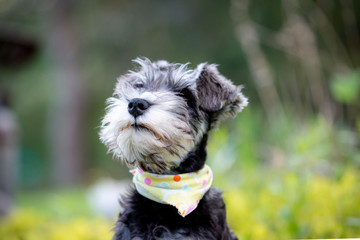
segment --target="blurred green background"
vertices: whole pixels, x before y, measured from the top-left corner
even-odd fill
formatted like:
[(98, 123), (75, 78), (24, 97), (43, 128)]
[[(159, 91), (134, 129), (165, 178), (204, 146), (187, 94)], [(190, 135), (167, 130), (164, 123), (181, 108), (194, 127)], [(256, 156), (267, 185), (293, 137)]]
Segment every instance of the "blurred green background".
[(130, 178), (127, 168), (112, 157), (98, 139), (99, 125), (104, 112), (106, 98), (110, 96), (117, 77), (133, 67), (131, 60), (139, 56), (145, 56), (153, 60), (163, 59), (180, 63), (191, 62), (192, 68), (202, 62), (217, 63), (221, 73), (236, 83), (245, 85), (244, 94), (249, 97), (249, 105), (237, 118), (226, 121), (211, 137), (208, 148), (209, 155), (208, 162), (215, 174), (215, 186), (225, 190), (229, 224), (240, 239), (340, 238), (345, 237), (360, 237), (360, 142), (360, 2), (355, 0), (207, 0), (189, 1), (141, 0), (137, 1), (119, 0), (0, 0), (0, 216), (0, 239), (12, 240), (29, 239), (110, 239), (117, 209), (110, 209), (110, 215), (101, 206), (116, 199), (120, 191)]

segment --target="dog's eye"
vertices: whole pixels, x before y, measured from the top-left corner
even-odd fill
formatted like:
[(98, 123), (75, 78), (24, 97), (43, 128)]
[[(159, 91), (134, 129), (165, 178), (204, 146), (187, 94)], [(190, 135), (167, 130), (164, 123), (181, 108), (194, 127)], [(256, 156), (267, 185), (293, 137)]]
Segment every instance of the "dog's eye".
[(143, 88), (144, 87), (144, 83), (142, 81), (139, 81), (135, 82), (133, 86), (136, 88)]
[(190, 107), (195, 109), (196, 107), (196, 99), (194, 95), (190, 89), (186, 88), (180, 91), (178, 95), (186, 100), (186, 101), (189, 106)]

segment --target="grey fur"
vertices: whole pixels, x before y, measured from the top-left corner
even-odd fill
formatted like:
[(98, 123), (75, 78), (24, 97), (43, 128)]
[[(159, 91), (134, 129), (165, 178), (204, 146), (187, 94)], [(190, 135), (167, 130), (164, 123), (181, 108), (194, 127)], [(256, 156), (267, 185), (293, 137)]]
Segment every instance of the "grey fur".
[(247, 106), (248, 102), (247, 98), (241, 93), (242, 86), (234, 86), (232, 82), (224, 77), (219, 73), (215, 64), (202, 64), (201, 67), (201, 73), (197, 80), (197, 91), (200, 104), (200, 108), (208, 112), (213, 112), (216, 120), (212, 124), (211, 128), (212, 128), (221, 122), (225, 118), (230, 116), (235, 117), (238, 112), (242, 111), (245, 106)]
[[(101, 125), (100, 138), (116, 158), (120, 158), (131, 168), (139, 166), (145, 170), (161, 173), (169, 172), (178, 166), (182, 161), (196, 146), (206, 132), (215, 126), (227, 116), (234, 116), (247, 105), (247, 100), (240, 91), (242, 87), (236, 87), (227, 79), (219, 73), (215, 65), (203, 63), (193, 70), (188, 68), (188, 64), (174, 64), (163, 61), (152, 62), (146, 58), (138, 58), (134, 60), (138, 68), (118, 78), (113, 96), (107, 100), (108, 107)], [(128, 113), (127, 108), (129, 101), (134, 98), (142, 98), (149, 102), (151, 106), (144, 115), (137, 118), (137, 124), (142, 128), (134, 128), (135, 119)], [(193, 97), (193, 111), (198, 111), (195, 118), (189, 109), (189, 102), (181, 96), (184, 89), (190, 92)], [(209, 122), (209, 116), (213, 118)]]

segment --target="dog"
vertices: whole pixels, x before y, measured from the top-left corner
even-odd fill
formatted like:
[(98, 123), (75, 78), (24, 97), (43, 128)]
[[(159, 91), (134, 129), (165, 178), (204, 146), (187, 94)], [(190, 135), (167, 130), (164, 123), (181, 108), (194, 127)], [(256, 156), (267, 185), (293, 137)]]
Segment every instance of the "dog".
[(207, 154), (206, 148), (209, 131), (216, 127), (221, 121), (230, 116), (234, 117), (247, 105), (248, 101), (241, 91), (243, 86), (236, 86), (229, 80), (219, 73), (215, 64), (201, 63), (194, 69), (189, 69), (189, 64), (174, 64), (163, 60), (154, 62), (146, 58), (138, 58), (132, 61), (137, 64), (137, 68), (118, 78), (112, 97), (108, 98), (106, 112), (101, 124), (100, 138), (114, 157), (122, 160), (134, 174), (133, 179), (135, 186), (121, 201), (123, 207), (116, 224), (113, 240), (144, 239), (238, 239), (226, 223), (226, 211), (221, 191), (211, 186), (213, 176), (210, 167), (205, 164)]

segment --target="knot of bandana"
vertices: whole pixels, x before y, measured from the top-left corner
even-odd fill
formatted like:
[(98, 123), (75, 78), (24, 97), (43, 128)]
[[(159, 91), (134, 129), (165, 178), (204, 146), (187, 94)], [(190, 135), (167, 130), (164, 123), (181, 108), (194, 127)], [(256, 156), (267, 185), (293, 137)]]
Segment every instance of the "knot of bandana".
[(211, 186), (213, 179), (213, 175), (211, 169), (207, 164), (203, 168), (196, 172), (173, 175), (162, 175), (145, 172), (139, 168), (130, 171), (133, 175), (133, 182), (138, 192), (145, 197), (157, 202), (171, 205), (177, 208), (180, 215), (184, 217), (193, 211), (198, 206), (199, 202)]

